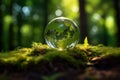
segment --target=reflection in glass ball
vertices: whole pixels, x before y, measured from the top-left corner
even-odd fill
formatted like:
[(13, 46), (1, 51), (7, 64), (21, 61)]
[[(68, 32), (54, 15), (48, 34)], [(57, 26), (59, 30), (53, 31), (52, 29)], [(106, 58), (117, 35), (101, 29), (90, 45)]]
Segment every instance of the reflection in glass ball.
[(50, 21), (47, 26), (45, 30), (44, 36), (45, 38), (46, 43), (51, 47), (53, 48), (64, 49), (69, 48), (73, 48), (79, 41), (80, 34), (78, 26), (71, 20), (67, 18), (63, 17), (59, 17), (57, 18), (56, 18)]

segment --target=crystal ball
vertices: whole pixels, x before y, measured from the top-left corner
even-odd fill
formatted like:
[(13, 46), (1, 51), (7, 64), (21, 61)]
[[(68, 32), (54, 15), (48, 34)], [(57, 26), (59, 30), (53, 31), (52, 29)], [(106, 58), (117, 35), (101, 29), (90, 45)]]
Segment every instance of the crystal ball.
[(80, 34), (78, 26), (75, 24), (75, 22), (70, 19), (63, 17), (57, 17), (59, 18), (55, 18), (50, 21), (46, 27), (44, 33), (44, 37), (46, 42), (50, 47), (55, 48), (64, 49), (69, 48), (73, 48), (79, 41)]

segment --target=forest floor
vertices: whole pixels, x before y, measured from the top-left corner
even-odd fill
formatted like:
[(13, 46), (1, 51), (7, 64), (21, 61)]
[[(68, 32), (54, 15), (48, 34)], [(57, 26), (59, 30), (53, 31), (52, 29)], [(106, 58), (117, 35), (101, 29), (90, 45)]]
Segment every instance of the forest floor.
[(67, 49), (63, 50), (53, 49), (47, 46), (40, 43), (34, 43), (32, 47), (30, 48), (25, 48), (19, 49), (12, 51), (8, 52), (0, 53), (0, 80), (120, 80), (120, 63), (119, 65), (120, 59), (120, 48), (107, 47), (102, 45), (92, 46), (88, 45), (90, 46), (85, 47), (85, 46), (80, 44), (76, 45), (76, 47), (72, 49)]

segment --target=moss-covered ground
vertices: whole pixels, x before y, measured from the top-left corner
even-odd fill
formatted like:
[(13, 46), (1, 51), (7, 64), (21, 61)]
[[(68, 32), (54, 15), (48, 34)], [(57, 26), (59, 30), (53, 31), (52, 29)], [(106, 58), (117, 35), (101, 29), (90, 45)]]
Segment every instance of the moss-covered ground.
[(84, 45), (78, 44), (72, 49), (67, 49), (61, 50), (57, 49), (53, 49), (46, 45), (39, 43), (33, 43), (31, 48), (23, 48), (8, 52), (1, 52), (0, 55), (0, 80), (106, 80), (115, 79), (119, 80), (120, 78), (120, 63), (119, 65), (120, 59), (120, 48), (107, 47), (102, 45), (93, 46), (89, 45), (87, 47)]

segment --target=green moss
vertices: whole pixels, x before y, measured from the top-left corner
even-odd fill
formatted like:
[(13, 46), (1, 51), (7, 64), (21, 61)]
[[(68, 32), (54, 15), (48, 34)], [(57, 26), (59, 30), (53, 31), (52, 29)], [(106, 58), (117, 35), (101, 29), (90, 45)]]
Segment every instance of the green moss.
[(94, 57), (98, 56), (105, 57), (109, 56), (116, 57), (120, 57), (120, 48), (116, 48), (101, 46), (100, 45), (96, 46), (90, 46), (89, 44), (88, 48), (84, 49), (84, 45), (79, 44), (77, 45), (76, 46), (76, 47), (72, 49), (68, 49), (62, 50), (61, 51), (57, 49), (53, 49), (46, 45), (39, 43), (33, 43), (32, 48), (24, 48), (16, 50), (9, 52), (4, 53), (0, 53), (0, 65), (12, 65), (20, 67), (24, 67), (23, 68), (28, 66), (32, 64), (34, 65), (41, 64), (42, 66), (43, 62), (53, 62), (55, 65), (57, 62), (55, 64), (55, 61), (63, 60), (63, 64), (65, 63), (69, 64), (70, 67), (72, 65), (73, 67), (78, 68), (85, 67), (91, 58), (92, 59)]
[(88, 50), (87, 49), (88, 53), (91, 53), (90, 57), (91, 56), (96, 57), (96, 56), (107, 57), (111, 56), (112, 57), (120, 57), (120, 48), (118, 47), (108, 47), (99, 45), (97, 46), (90, 46)]
[(62, 60), (67, 62), (65, 63), (67, 63), (74, 66), (74, 67), (78, 68), (82, 66), (82, 67), (86, 65), (87, 59), (88, 58), (83, 58), (88, 56), (85, 56), (85, 53), (79, 50), (78, 52), (76, 49), (68, 50), (58, 51), (60, 50), (50, 48), (46, 45), (44, 45), (40, 43), (36, 44), (38, 43), (34, 43), (32, 48), (24, 48), (16, 50), (6, 53), (0, 53), (0, 64), (3, 65), (9, 65), (7, 64), (11, 65), (20, 66), (18, 67), (28, 66), (30, 64), (42, 64), (42, 62), (51, 62), (57, 59), (61, 59)]

